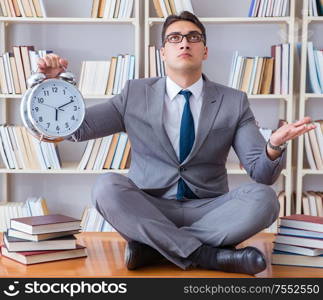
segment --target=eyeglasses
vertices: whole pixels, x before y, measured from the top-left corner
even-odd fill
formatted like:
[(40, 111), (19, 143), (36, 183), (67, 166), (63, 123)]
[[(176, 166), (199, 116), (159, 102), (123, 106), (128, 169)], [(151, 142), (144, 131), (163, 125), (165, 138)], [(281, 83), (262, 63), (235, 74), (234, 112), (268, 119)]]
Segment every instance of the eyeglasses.
[(205, 42), (205, 39), (203, 34), (197, 32), (193, 32), (185, 35), (178, 33), (172, 33), (166, 36), (164, 41), (164, 45), (166, 42), (173, 43), (181, 43), (184, 37), (186, 37), (187, 41), (191, 43), (198, 43), (202, 41)]

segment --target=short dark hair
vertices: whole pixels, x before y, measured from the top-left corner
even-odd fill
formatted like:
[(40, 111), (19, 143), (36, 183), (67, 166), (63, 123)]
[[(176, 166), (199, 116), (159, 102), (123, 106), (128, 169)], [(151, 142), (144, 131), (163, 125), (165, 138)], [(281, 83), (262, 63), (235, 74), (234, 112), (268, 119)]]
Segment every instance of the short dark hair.
[(167, 17), (163, 25), (162, 32), (162, 37), (161, 35), (162, 41), (162, 45), (166, 44), (165, 43), (165, 34), (168, 27), (173, 23), (179, 21), (187, 21), (191, 22), (197, 26), (201, 31), (204, 38), (204, 43), (206, 46), (206, 31), (204, 26), (200, 21), (195, 15), (188, 11), (183, 11), (178, 15), (171, 15)]

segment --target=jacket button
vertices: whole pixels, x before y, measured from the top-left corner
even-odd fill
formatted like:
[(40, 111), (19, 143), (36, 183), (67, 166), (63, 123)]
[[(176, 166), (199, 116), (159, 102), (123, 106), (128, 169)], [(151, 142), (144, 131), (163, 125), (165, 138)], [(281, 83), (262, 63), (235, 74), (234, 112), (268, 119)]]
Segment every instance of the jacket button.
[(179, 170), (181, 172), (186, 170), (186, 168), (182, 166), (181, 166), (180, 165)]

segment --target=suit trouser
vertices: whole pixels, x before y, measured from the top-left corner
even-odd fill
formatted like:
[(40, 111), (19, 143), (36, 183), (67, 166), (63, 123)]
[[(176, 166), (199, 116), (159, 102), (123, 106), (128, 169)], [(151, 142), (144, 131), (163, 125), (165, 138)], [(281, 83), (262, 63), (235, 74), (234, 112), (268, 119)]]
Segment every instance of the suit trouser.
[(183, 269), (187, 269), (192, 263), (187, 257), (195, 250), (203, 244), (216, 246), (237, 245), (270, 225), (277, 219), (279, 212), (279, 204), (276, 194), (272, 188), (264, 184), (252, 183), (244, 185), (216, 198), (194, 199), (183, 201), (153, 197), (138, 188), (129, 177), (114, 173), (109, 173), (99, 176), (92, 190), (92, 201), (99, 212), (127, 241), (134, 240), (144, 243), (156, 249), (166, 258)]

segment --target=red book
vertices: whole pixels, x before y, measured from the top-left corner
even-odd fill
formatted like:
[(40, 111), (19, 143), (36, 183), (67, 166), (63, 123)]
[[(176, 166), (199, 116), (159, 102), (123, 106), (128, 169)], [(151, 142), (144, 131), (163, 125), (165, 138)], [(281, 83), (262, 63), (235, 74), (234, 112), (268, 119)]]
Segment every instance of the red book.
[(26, 265), (45, 262), (74, 258), (85, 257), (87, 256), (85, 247), (80, 245), (76, 245), (76, 249), (64, 250), (52, 250), (42, 251), (10, 252), (1, 244), (1, 254), (6, 257), (19, 262)]
[(314, 231), (319, 232), (323, 232), (323, 217), (314, 216), (306, 215), (296, 214), (294, 215), (282, 217), (280, 218), (281, 222), (281, 226), (283, 226), (301, 229)]

